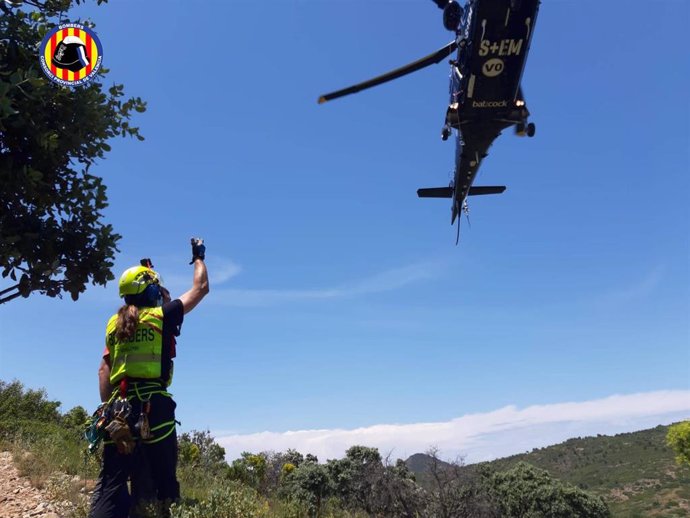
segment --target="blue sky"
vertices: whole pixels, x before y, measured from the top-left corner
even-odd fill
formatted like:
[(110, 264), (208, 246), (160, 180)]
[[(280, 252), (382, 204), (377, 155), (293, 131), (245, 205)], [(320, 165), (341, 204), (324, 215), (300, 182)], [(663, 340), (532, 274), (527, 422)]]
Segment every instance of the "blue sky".
[[(441, 423), (509, 407), (561, 409), (564, 402), (610, 401), (611, 395), (643, 395), (647, 414), (598, 420), (596, 431), (588, 420), (564, 414), (560, 434), (580, 432), (571, 426), (587, 420), (591, 434), (622, 431), (690, 415), (690, 179), (690, 74), (684, 37), (690, 12), (685, 0), (632, 1), (547, 1), (542, 4), (522, 84), (538, 136), (519, 140), (509, 130), (495, 143), (480, 170), (477, 185), (508, 185), (505, 194), (471, 200), (471, 229), (465, 219), (457, 248), (447, 200), (418, 200), (416, 188), (448, 185), (454, 145), (439, 138), (447, 101), (448, 66), (439, 64), (395, 82), (318, 107), (317, 96), (405, 64), (449, 43), (438, 8), (423, 1), (120, 2), (80, 10), (96, 22), (110, 81), (126, 84), (126, 93), (148, 100), (148, 111), (136, 118), (146, 141), (118, 140), (96, 170), (109, 186), (106, 219), (122, 236), (115, 274), (149, 256), (174, 294), (184, 292), (191, 283), (188, 241), (193, 234), (206, 238), (212, 292), (186, 319), (178, 349), (174, 393), (183, 430), (208, 428), (227, 442), (266, 431), (358, 429), (387, 424)], [(32, 296), (0, 307), (0, 380), (21, 379), (28, 387), (43, 387), (67, 409), (78, 404), (90, 409), (98, 404), (96, 375), (106, 320), (119, 307), (115, 281), (105, 289), (92, 287), (76, 302)], [(529, 447), (544, 445), (555, 436), (534, 432)], [(472, 450), (459, 436), (454, 444), (460, 453)], [(396, 444), (393, 429), (384, 445)], [(663, 407), (670, 393), (676, 406)]]

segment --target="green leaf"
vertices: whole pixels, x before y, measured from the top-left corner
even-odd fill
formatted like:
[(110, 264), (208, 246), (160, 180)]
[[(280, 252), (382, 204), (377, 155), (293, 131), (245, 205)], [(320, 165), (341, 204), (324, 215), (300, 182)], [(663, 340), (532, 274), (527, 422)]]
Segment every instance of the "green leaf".
[(2, 97), (0, 100), (0, 117), (6, 117), (4, 116), (14, 115), (18, 113), (12, 106), (11, 101), (8, 97)]

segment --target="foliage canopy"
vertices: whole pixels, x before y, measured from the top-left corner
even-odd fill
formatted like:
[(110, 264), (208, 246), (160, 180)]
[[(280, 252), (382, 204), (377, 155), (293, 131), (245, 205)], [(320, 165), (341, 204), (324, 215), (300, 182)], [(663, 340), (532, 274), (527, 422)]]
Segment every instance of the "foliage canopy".
[(493, 498), (497, 504), (503, 516), (519, 516), (527, 518), (538, 518), (547, 516), (553, 518), (605, 518), (611, 515), (602, 498), (595, 497), (576, 487), (562, 482), (552, 477), (544, 470), (539, 469), (522, 461), (509, 471), (494, 474), (490, 479), (490, 486)]
[(690, 421), (684, 421), (670, 426), (667, 436), (667, 444), (673, 449), (676, 454), (676, 459), (679, 464), (686, 464), (690, 465)]
[(23, 385), (19, 381), (7, 382), (0, 380), (0, 421), (19, 420), (29, 420), (56, 423), (60, 421), (60, 414), (58, 410), (61, 404), (59, 401), (51, 401), (47, 399), (47, 395), (44, 389), (37, 390), (29, 389), (25, 389)]
[(69, 9), (85, 0), (44, 0), (25, 3), (35, 8), (27, 11), (0, 1), (0, 169), (0, 264), (3, 278), (11, 278), (17, 291), (3, 300), (38, 292), (54, 297), (66, 292), (76, 301), (88, 283), (103, 285), (113, 278), (111, 271), (119, 237), (111, 225), (103, 223), (103, 211), (107, 205), (106, 188), (101, 179), (91, 172), (92, 166), (111, 149), (107, 141), (116, 136), (131, 136), (143, 140), (138, 128), (130, 126), (129, 121), (134, 112), (144, 112), (147, 104), (139, 98), (124, 99), (124, 87), (118, 83), (106, 88), (103, 81), (109, 70), (101, 68), (96, 78), (86, 86), (71, 88), (59, 86), (46, 78), (40, 69), (37, 50), (44, 35), (60, 22), (74, 22), (67, 17)]

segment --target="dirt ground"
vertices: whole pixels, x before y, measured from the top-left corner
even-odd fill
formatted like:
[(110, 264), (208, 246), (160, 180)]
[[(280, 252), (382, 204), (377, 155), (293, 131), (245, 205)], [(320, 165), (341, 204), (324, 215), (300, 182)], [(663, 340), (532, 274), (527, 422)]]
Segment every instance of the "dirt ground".
[(12, 461), (12, 456), (10, 452), (0, 452), (0, 518), (62, 518), (60, 505), (50, 501), (47, 492), (39, 490), (33, 487), (28, 479), (20, 476)]

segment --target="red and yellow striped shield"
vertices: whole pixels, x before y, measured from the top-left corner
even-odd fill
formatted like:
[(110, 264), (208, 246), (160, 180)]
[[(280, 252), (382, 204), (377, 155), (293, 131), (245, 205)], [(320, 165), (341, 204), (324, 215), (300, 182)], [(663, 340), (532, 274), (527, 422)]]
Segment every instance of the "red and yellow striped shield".
[(103, 53), (100, 41), (95, 33), (84, 25), (71, 23), (58, 26), (46, 34), (40, 47), (39, 54), (42, 69), (47, 77), (53, 81), (64, 86), (77, 86), (85, 84), (95, 76), (102, 63)]

